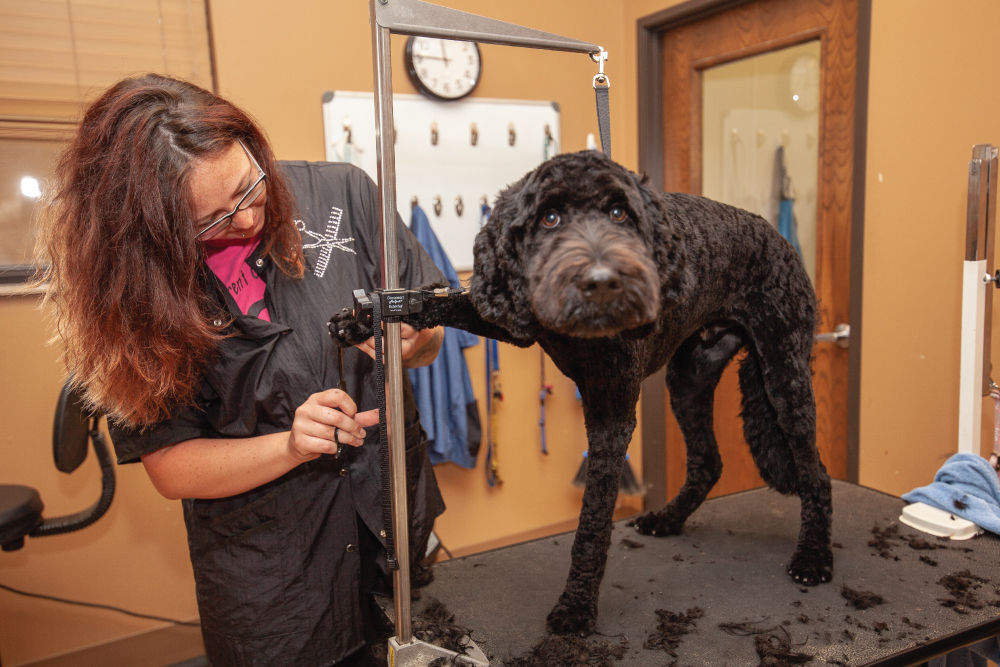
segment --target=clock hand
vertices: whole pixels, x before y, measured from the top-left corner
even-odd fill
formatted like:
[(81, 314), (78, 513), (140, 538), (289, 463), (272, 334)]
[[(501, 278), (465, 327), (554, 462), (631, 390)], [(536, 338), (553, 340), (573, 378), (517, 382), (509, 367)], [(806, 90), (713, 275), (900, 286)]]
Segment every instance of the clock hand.
[(443, 41), (439, 41), (443, 58), (443, 59), (446, 65), (447, 65), (449, 61), (446, 50), (445, 41), (441, 40)]

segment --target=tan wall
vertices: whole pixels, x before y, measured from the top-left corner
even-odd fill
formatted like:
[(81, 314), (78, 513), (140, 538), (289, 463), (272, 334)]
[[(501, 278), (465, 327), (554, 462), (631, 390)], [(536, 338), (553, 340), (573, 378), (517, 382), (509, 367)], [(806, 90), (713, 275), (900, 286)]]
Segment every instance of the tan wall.
[[(931, 0), (878, 0), (873, 3), (866, 184), (863, 337), (860, 483), (900, 494), (928, 482), (944, 460), (956, 450), (961, 278), (969, 158), (974, 143), (1000, 143), (1000, 92), (990, 66), (995, 60), (993, 28), (1000, 23), (1000, 4), (985, 0), (942, 4)], [(991, 427), (992, 404), (983, 414)]]
[[(897, 494), (927, 482), (954, 446), (957, 428), (959, 281), (968, 158), (973, 143), (1000, 143), (997, 91), (976, 63), (989, 62), (991, 29), (1000, 19), (1000, 7), (988, 0), (943, 5), (929, 0), (876, 0), (873, 14), (864, 271), (864, 320), (861, 401), (861, 483)], [(220, 91), (251, 111), (267, 130), (281, 158), (322, 159), (321, 95), (326, 90), (371, 90), (371, 64), (367, 2), (324, 3), (217, 0), (212, 2)], [(138, 466), (118, 467), (119, 493), (107, 518), (78, 534), (32, 540), (22, 552), (0, 554), (0, 583), (185, 619), (197, 614), (178, 503), (159, 499)], [(443, 465), (438, 471), (449, 508), (438, 529), (451, 550), (471, 549), (507, 534), (525, 534), (574, 518), (581, 494), (569, 485), (584, 445), (571, 385), (549, 366), (546, 380), (557, 385), (548, 410), (550, 456), (539, 455), (537, 425), (538, 351), (503, 349), (501, 361), (505, 394), (498, 435), (502, 488), (488, 489), (480, 466), (474, 472)], [(49, 451), (52, 408), (62, 375), (31, 297), (0, 298), (0, 424), (0, 478), (39, 486), (51, 513), (80, 509), (96, 496), (96, 467), (91, 459), (73, 478), (54, 472)], [(587, 0), (454, 0), (443, 4), (600, 43), (611, 52), (613, 139), (616, 159), (634, 169), (637, 158), (635, 20), (673, 4), (667, 0), (626, 0), (621, 4)], [(560, 102), (564, 151), (582, 148), (586, 133), (594, 131), (592, 64), (582, 55), (484, 46), (485, 77), (477, 96), (553, 100)], [(30, 600), (0, 590), (0, 654), (5, 665), (15, 665), (156, 627), (156, 622)], [(395, 91), (414, 92), (401, 68), (402, 38), (394, 38)], [(469, 352), (474, 387), (482, 394), (482, 352)]]
[[(117, 467), (117, 495), (107, 515), (92, 526), (76, 533), (29, 540), (20, 551), (0, 553), (0, 583), (27, 591), (124, 607), (136, 611), (187, 620), (197, 617), (191, 572), (179, 503), (168, 502), (155, 493), (140, 466)], [(93, 452), (73, 475), (59, 474), (52, 462), (52, 424), (56, 400), (64, 374), (59, 364), (33, 297), (0, 297), (0, 398), (0, 483), (16, 482), (36, 487), (43, 498), (46, 516), (60, 516), (85, 509), (97, 499), (100, 491), (100, 474)], [(0, 659), (4, 665), (17, 665), (38, 658), (55, 655), (163, 624), (114, 613), (30, 599), (0, 590)]]

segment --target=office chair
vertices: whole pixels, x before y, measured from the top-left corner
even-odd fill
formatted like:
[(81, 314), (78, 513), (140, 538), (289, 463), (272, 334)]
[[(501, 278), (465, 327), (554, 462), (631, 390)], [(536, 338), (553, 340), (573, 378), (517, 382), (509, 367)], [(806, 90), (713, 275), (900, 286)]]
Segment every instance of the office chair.
[(102, 415), (91, 414), (84, 409), (78, 394), (70, 389), (68, 380), (61, 390), (56, 409), (53, 430), (53, 457), (57, 469), (67, 474), (75, 471), (86, 458), (88, 439), (92, 442), (102, 473), (102, 487), (99, 499), (87, 509), (73, 514), (49, 518), (42, 517), (44, 505), (36, 488), (17, 484), (0, 484), (0, 547), (4, 551), (12, 551), (23, 548), (26, 536), (40, 537), (71, 532), (87, 527), (103, 516), (111, 504), (115, 490), (115, 477), (113, 464), (103, 435), (98, 428)]

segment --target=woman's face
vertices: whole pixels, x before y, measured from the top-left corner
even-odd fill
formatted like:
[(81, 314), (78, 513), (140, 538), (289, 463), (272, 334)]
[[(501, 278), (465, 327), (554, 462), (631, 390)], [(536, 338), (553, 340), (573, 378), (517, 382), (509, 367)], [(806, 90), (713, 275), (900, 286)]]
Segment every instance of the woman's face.
[(262, 173), (252, 157), (240, 142), (234, 141), (226, 148), (195, 161), (192, 166), (188, 181), (195, 217), (193, 224), (196, 234), (221, 217), (231, 213), (239, 203), (246, 207), (237, 211), (221, 224), (204, 234), (203, 240), (209, 238), (213, 240), (251, 239), (259, 236), (264, 224), (264, 205), (267, 199), (266, 189), (248, 206), (244, 203), (255, 195), (243, 198), (256, 183), (258, 188), (264, 188), (265, 183), (260, 180)]

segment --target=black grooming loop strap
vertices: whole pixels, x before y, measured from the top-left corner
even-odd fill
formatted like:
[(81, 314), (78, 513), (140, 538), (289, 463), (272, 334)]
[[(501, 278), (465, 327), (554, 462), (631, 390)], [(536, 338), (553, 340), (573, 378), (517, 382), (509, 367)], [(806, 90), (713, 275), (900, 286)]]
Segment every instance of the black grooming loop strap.
[(421, 312), (424, 299), (445, 298), (466, 293), (467, 288), (440, 288), (431, 290), (382, 289), (367, 293), (363, 290), (355, 290), (354, 316), (363, 321), (370, 315), (374, 339), (375, 355), (376, 390), (379, 409), (381, 487), (383, 522), (388, 567), (393, 571), (399, 568), (395, 552), (392, 516), (390, 461), (387, 421), (382, 325), (382, 321), (399, 321), (405, 315)]
[(602, 49), (598, 54), (590, 54), (591, 59), (599, 64), (599, 73), (593, 77), (593, 86), (595, 91), (597, 115), (602, 151), (607, 157), (611, 158), (610, 116), (609, 99), (610, 80), (604, 72), (604, 64), (608, 58), (608, 53)]
[(390, 453), (387, 433), (385, 379), (382, 338), (382, 299), (374, 299), (371, 303), (375, 354), (376, 390), (379, 407), (379, 435), (383, 524), (386, 548), (387, 563), (390, 570), (398, 570), (398, 563), (395, 553), (392, 517), (390, 466)]

